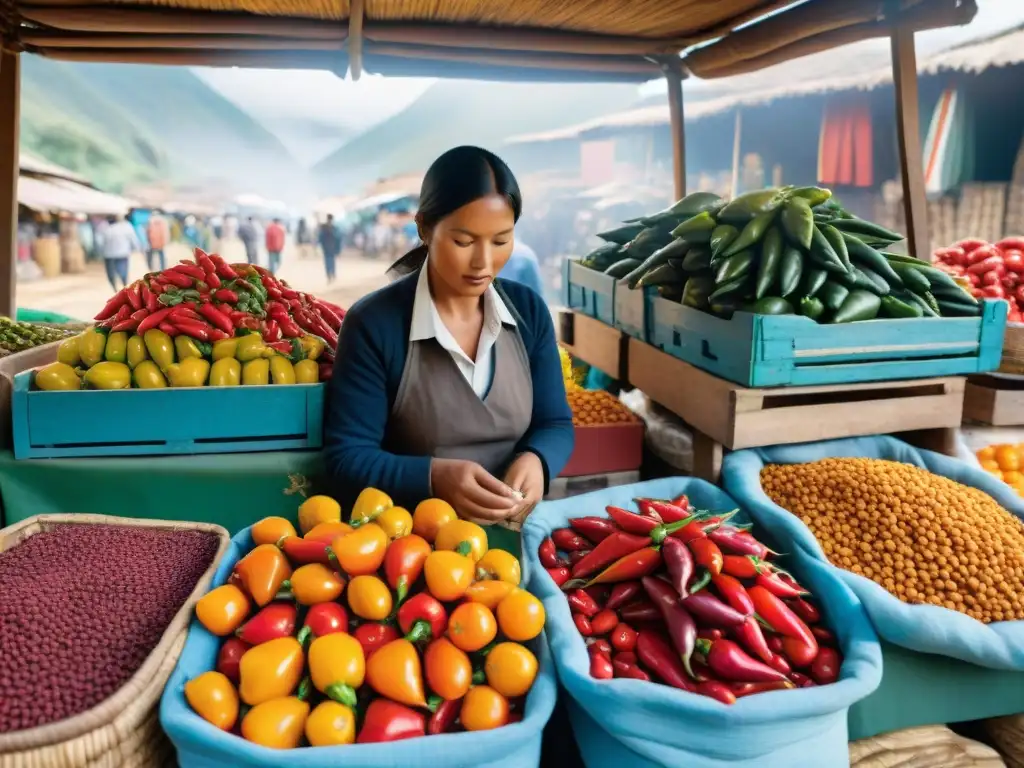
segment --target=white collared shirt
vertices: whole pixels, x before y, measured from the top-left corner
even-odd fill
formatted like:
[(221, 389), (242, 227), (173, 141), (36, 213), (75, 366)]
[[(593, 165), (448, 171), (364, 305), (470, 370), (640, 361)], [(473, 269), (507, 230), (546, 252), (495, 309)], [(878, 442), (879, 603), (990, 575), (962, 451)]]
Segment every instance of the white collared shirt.
[(492, 284), (484, 293), (484, 319), (476, 354), (476, 360), (471, 359), (462, 349), (443, 321), (430, 294), (427, 268), (425, 264), (419, 274), (415, 295), (410, 333), (410, 342), (421, 341), (433, 338), (449, 353), (467, 382), (471, 385), (477, 396), (483, 399), (489, 390), (494, 376), (494, 348), (503, 324), (516, 325), (514, 318)]

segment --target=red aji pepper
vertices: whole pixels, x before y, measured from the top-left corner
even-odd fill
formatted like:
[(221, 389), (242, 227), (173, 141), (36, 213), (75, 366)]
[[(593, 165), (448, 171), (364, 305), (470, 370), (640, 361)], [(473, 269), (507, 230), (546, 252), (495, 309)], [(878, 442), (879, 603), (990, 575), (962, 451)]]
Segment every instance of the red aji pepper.
[(640, 599), (621, 608), (620, 615), (623, 620), (632, 623), (648, 621), (660, 621), (662, 617), (659, 608), (653, 603), (645, 599)]
[(806, 668), (812, 663), (819, 653), (819, 648), (816, 638), (812, 635), (806, 639), (787, 637), (783, 637), (782, 642), (783, 653), (793, 666), (800, 668)]
[(748, 591), (758, 616), (774, 631), (787, 637), (793, 638), (807, 642), (814, 642), (814, 637), (805, 623), (778, 597), (762, 586), (754, 585)]
[(598, 543), (613, 534), (617, 532), (618, 528), (608, 519), (592, 516), (571, 519), (569, 522), (573, 530), (594, 544)]
[(266, 346), (278, 352), (284, 356), (290, 356), (293, 351), (292, 345), (288, 342), (284, 341), (277, 341), (273, 342), (266, 342)]
[(573, 578), (578, 579), (587, 577), (597, 572), (621, 558), (645, 548), (650, 545), (651, 541), (649, 537), (635, 535), (619, 531), (604, 539), (584, 558), (573, 565), (572, 570)]
[(693, 678), (693, 673), (690, 661), (695, 647), (697, 629), (693, 618), (687, 610), (680, 604), (678, 595), (668, 583), (659, 578), (649, 576), (642, 578), (642, 584), (647, 595), (658, 608), (665, 623), (670, 638), (688, 674)]
[(757, 575), (756, 580), (756, 584), (776, 596), (782, 598), (797, 598), (808, 594), (807, 592), (782, 580), (778, 575), (766, 569), (762, 569)]
[(690, 595), (682, 600), (682, 604), (697, 620), (706, 625), (726, 629), (738, 626), (744, 622), (747, 617), (730, 606), (724, 603), (707, 591), (702, 591)]
[(648, 535), (661, 524), (659, 520), (630, 512), (614, 506), (607, 506), (606, 510), (611, 520), (624, 532), (635, 535)]
[(398, 623), (402, 633), (409, 634), (417, 622), (423, 621), (428, 624), (430, 632), (430, 638), (436, 639), (444, 636), (447, 627), (448, 617), (443, 605), (432, 596), (424, 592), (409, 598), (400, 608), (397, 614)]
[(737, 698), (735, 694), (727, 684), (716, 680), (711, 680), (699, 683), (697, 693), (716, 700), (727, 705), (732, 705), (736, 703)]
[(281, 334), (279, 326), (277, 322), (273, 320), (268, 320), (265, 322), (263, 336), (264, 340), (268, 342), (276, 342), (281, 340)]
[(637, 632), (628, 625), (624, 623), (619, 623), (612, 631), (609, 637), (611, 646), (616, 650), (622, 652), (631, 652), (636, 648)]
[(573, 621), (577, 629), (583, 637), (590, 637), (593, 633), (589, 619), (585, 614), (579, 613), (573, 613)]
[(172, 307), (169, 319), (171, 322), (175, 322), (179, 319), (197, 321), (201, 321), (201, 316), (195, 310), (195, 305), (190, 302), (185, 302)]
[(97, 321), (101, 321), (106, 320), (114, 316), (123, 305), (128, 304), (127, 287), (124, 287), (111, 298), (94, 318)]
[(744, 622), (731, 630), (735, 638), (749, 651), (766, 663), (771, 664), (775, 656), (769, 647), (760, 625), (754, 616), (749, 616)]
[(613, 587), (608, 598), (605, 603), (605, 607), (613, 610), (617, 610), (624, 605), (640, 594), (642, 590), (641, 585), (639, 581), (629, 581), (618, 583)]
[(136, 333), (140, 335), (144, 334), (147, 330), (158, 327), (169, 315), (171, 311), (172, 307), (166, 307), (151, 314), (141, 321), (136, 329)]
[(571, 574), (568, 568), (564, 567), (559, 567), (557, 568), (547, 568), (545, 569), (557, 586), (561, 587), (570, 580)]
[(580, 551), (569, 552), (568, 559), (570, 567), (572, 567), (589, 555), (591, 550), (584, 550)]
[[(333, 602), (317, 603), (310, 607), (306, 615), (303, 626), (296, 638), (305, 645), (306, 641), (330, 634), (348, 631), (348, 624), (349, 618), (346, 610), (342, 605)], [(394, 638), (397, 639), (397, 631)]]
[(295, 631), (297, 609), (295, 604), (290, 602), (274, 602), (267, 605), (247, 621), (236, 631), (236, 635), (245, 642), (251, 645), (257, 645), (277, 639), (293, 635)]
[(570, 528), (562, 528), (553, 531), (551, 537), (557, 549), (566, 552), (585, 550), (589, 549), (593, 546)]
[(646, 668), (668, 685), (690, 692), (696, 692), (697, 686), (688, 678), (687, 673), (677, 652), (663, 636), (658, 633), (645, 630), (639, 633), (637, 640), (636, 653)]
[(624, 556), (617, 560), (588, 582), (586, 586), (594, 584), (611, 583), (628, 580), (634, 580), (650, 574), (661, 565), (662, 559), (660, 551), (652, 547), (648, 547)]
[(164, 321), (159, 324), (158, 328), (172, 338), (174, 338), (182, 333), (176, 326), (167, 321)]
[(817, 684), (824, 685), (833, 683), (838, 680), (841, 664), (841, 659), (837, 651), (831, 648), (821, 648), (813, 662), (810, 669), (811, 676)]
[(302, 538), (295, 536), (285, 536), (276, 543), (293, 563), (305, 564), (312, 563), (322, 563), (326, 564), (330, 562), (330, 556), (329, 545), (324, 542)]
[(137, 311), (143, 308), (144, 304), (140, 292), (141, 282), (137, 281), (126, 287), (126, 296), (132, 311)]
[(619, 678), (643, 680), (649, 682), (651, 678), (647, 673), (638, 667), (635, 663), (631, 663), (625, 660), (621, 660), (617, 656), (612, 662), (614, 673), (614, 677)]
[(180, 272), (176, 271), (172, 269), (166, 270), (160, 274), (160, 280), (178, 288), (192, 288), (194, 281), (192, 278)]
[(210, 341), (209, 328), (205, 325), (197, 321), (184, 319), (180, 317), (175, 317), (172, 322), (180, 332), (195, 339), (206, 342)]
[(788, 601), (790, 608), (804, 621), (809, 625), (815, 624), (821, 621), (821, 614), (818, 608), (813, 604), (802, 598), (799, 597)]
[(755, 578), (761, 571), (764, 567), (764, 563), (758, 558), (754, 556), (738, 555), (723, 555), (723, 572), (737, 578)]
[(384, 698), (377, 698), (370, 703), (365, 712), (362, 727), (356, 740), (358, 744), (389, 742), (426, 736), (426, 717), (418, 711)]
[(198, 313), (215, 327), (228, 334), (233, 334), (235, 329), (229, 317), (218, 308), (212, 304), (208, 303), (199, 304)]
[(577, 589), (567, 595), (567, 600), (571, 609), (574, 613), (578, 613), (582, 614), (588, 618), (595, 616), (601, 609), (597, 602), (592, 596), (580, 589)]
[(279, 317), (277, 319), (282, 335), (287, 338), (297, 338), (303, 335), (302, 329), (289, 317)]
[(590, 673), (593, 678), (602, 680), (611, 679), (614, 675), (614, 669), (611, 660), (607, 655), (600, 653), (591, 654), (590, 661)]
[(782, 636), (776, 635), (772, 635), (767, 638), (767, 643), (771, 652), (775, 654), (781, 654), (783, 651), (782, 640)]
[(666, 523), (670, 523), (677, 522), (692, 516), (687, 507), (681, 507), (673, 503), (658, 501), (650, 501), (649, 505), (652, 511), (662, 520)]
[(128, 319), (132, 313), (131, 305), (125, 302), (112, 317), (99, 324), (102, 327), (110, 328)]
[(214, 259), (216, 266), (216, 275), (223, 280), (231, 280), (238, 279), (239, 277), (238, 273), (218, 256), (217, 257), (211, 256), (211, 259)]
[(752, 555), (759, 558), (766, 558), (772, 552), (765, 545), (755, 539), (749, 532), (730, 526), (722, 526), (708, 533), (709, 538), (713, 541), (724, 551), (738, 555)]
[(237, 685), (240, 679), (239, 665), (242, 656), (252, 646), (237, 637), (232, 636), (225, 639), (218, 653), (215, 667), (216, 671), (221, 672), (233, 683)]
[(675, 538), (669, 537), (662, 543), (662, 554), (669, 575), (678, 595), (682, 597), (688, 594), (688, 590), (694, 571), (694, 564), (692, 555), (686, 544)]
[(790, 690), (796, 687), (794, 683), (787, 680), (780, 681), (756, 682), (731, 683), (730, 688), (737, 698), (741, 698), (749, 695), (774, 691), (785, 690)]
[(810, 627), (812, 633), (819, 642), (819, 644), (832, 645), (836, 645), (836, 638), (834, 634), (826, 628), (819, 626)]
[(614, 610), (603, 609), (591, 618), (591, 627), (593, 634), (599, 636), (606, 635), (612, 631), (619, 623), (618, 616)]
[(231, 304), (237, 304), (239, 299), (238, 295), (235, 291), (223, 288), (217, 290), (213, 293), (213, 297), (218, 301)]
[(321, 363), (318, 365), (319, 381), (327, 381), (331, 379), (333, 374), (333, 367), (332, 363)]
[(371, 622), (362, 624), (354, 631), (353, 636), (360, 644), (367, 659), (384, 645), (401, 638), (400, 632), (392, 625)]
[(140, 324), (149, 314), (146, 309), (140, 309), (132, 314), (129, 318), (114, 324), (111, 329), (114, 332), (126, 332), (135, 331)]
[(139, 294), (142, 306), (139, 308), (143, 308), (150, 312), (155, 311), (158, 307), (158, 300), (156, 296), (149, 288), (145, 281), (139, 281)]
[(711, 642), (702, 639), (697, 642), (698, 649), (705, 657), (708, 665), (713, 672), (725, 680), (737, 682), (763, 682), (779, 680), (786, 680), (786, 676), (777, 670), (749, 656), (735, 643), (725, 638)]
[(689, 543), (689, 547), (693, 555), (696, 564), (705, 568), (714, 576), (722, 572), (722, 568), (724, 564), (723, 556), (721, 551), (715, 543), (709, 538), (699, 538)]
[(564, 564), (559, 561), (555, 544), (551, 537), (547, 537), (541, 543), (538, 549), (538, 557), (542, 566), (546, 568), (556, 568), (560, 567)]
[(729, 605), (742, 614), (749, 616), (755, 612), (752, 600), (743, 585), (737, 578), (725, 573), (712, 576), (711, 581), (719, 593)]
[(340, 328), (341, 324), (341, 319), (327, 303), (319, 299), (313, 299), (312, 303), (314, 308), (319, 312), (320, 316), (327, 324), (331, 329), (337, 332)]
[(207, 253), (203, 249), (196, 247), (193, 253), (195, 259), (197, 263), (203, 270), (207, 276), (216, 274), (216, 265)]
[(716, 628), (704, 628), (698, 630), (697, 637), (701, 639), (710, 640), (715, 640), (720, 639), (725, 636), (723, 630)]
[(804, 674), (797, 672), (793, 672), (790, 677), (793, 683), (798, 687), (803, 688), (814, 687), (818, 684)]
[(172, 272), (185, 275), (197, 281), (205, 281), (206, 277), (205, 271), (200, 267), (187, 261), (183, 260), (178, 264), (173, 266), (165, 272)]
[(647, 517), (655, 520), (659, 523), (665, 522), (653, 509), (651, 505), (654, 500), (642, 498), (639, 499), (633, 499), (636, 505), (640, 516)]
[(690, 509), (691, 505), (688, 497), (686, 494), (682, 494), (672, 499), (670, 503), (675, 506), (687, 511)]
[(589, 654), (600, 653), (604, 654), (610, 657), (613, 651), (612, 646), (609, 641), (603, 638), (591, 638), (587, 640), (587, 650)]
[(427, 724), (427, 735), (435, 735), (451, 732), (454, 728), (461, 709), (462, 699), (445, 700), (438, 696), (431, 696), (428, 702), (428, 708), (432, 713)]

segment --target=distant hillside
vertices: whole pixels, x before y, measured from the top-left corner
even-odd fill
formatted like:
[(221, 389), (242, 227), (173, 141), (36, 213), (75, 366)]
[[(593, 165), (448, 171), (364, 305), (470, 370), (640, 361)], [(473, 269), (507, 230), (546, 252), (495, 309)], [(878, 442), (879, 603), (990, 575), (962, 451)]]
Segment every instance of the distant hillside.
[(315, 166), (312, 171), (319, 190), (325, 195), (357, 192), (368, 183), (396, 174), (424, 170), (436, 156), (447, 149), (460, 144), (475, 144), (500, 152), (503, 140), (514, 135), (557, 128), (632, 106), (639, 91), (632, 85), (602, 85), (504, 83), (452, 80), (439, 80), (403, 111), (357, 136)]
[(116, 190), (131, 182), (159, 179), (194, 181), (216, 177), (230, 178), (240, 190), (284, 198), (309, 193), (306, 173), (272, 134), (185, 68), (124, 65), (66, 63), (28, 55), (23, 57), (21, 141), (27, 150), (84, 174), (101, 186)]

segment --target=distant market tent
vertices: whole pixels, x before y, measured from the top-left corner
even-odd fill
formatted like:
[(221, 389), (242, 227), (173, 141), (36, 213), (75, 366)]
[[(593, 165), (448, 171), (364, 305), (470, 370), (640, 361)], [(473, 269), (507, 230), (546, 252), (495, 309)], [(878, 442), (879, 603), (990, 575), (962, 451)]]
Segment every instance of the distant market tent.
[(21, 152), (19, 160), (19, 174), (17, 196), (19, 204), (37, 212), (97, 215), (125, 215), (136, 203), (118, 195), (103, 192), (95, 188), (83, 177), (70, 170)]

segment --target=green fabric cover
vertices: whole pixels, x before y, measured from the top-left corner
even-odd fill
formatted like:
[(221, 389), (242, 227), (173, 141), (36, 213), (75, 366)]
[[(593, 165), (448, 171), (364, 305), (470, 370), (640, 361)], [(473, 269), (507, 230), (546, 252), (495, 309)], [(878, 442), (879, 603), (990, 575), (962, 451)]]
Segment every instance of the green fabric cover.
[(882, 683), (875, 692), (851, 707), (848, 719), (850, 741), (867, 738), (878, 734), (922, 725), (951, 723), (1020, 713), (1024, 713), (1024, 672), (1013, 672), (984, 668), (946, 657), (917, 653), (882, 641), (883, 663)]
[(37, 323), (64, 323), (81, 322), (76, 319), (65, 315), (53, 312), (41, 310), (36, 310), (28, 308), (18, 308), (16, 311), (16, 321), (20, 322)]

